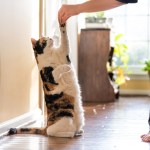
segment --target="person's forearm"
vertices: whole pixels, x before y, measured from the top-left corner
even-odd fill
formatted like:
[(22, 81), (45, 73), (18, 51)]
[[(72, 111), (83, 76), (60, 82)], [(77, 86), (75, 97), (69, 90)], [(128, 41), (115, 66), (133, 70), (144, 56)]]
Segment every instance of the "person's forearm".
[(116, 0), (90, 0), (81, 4), (69, 5), (62, 5), (62, 6), (59, 11), (58, 14), (59, 23), (62, 24), (66, 22), (66, 20), (72, 16), (77, 15), (81, 13), (95, 12), (102, 11), (110, 9), (123, 5), (124, 3), (119, 2)]
[(76, 6), (77, 8), (77, 14), (83, 13), (85, 12), (89, 13), (87, 12), (93, 12), (102, 11), (117, 7), (122, 5), (124, 4), (115, 0), (90, 0), (81, 4), (77, 4)]

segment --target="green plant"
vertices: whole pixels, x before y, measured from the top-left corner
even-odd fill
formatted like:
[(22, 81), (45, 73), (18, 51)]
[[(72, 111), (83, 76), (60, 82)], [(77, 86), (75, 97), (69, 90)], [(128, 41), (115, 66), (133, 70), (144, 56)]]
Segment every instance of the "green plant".
[(149, 72), (150, 70), (150, 60), (145, 60), (144, 65), (145, 66), (141, 69), (144, 71), (145, 71)]
[(114, 51), (112, 60), (112, 64), (110, 67), (109, 63), (107, 66), (108, 70), (108, 72), (112, 72), (114, 75), (113, 80), (114, 78), (115, 83), (120, 86), (121, 85), (125, 83), (127, 79), (128, 81), (129, 79), (130, 78), (126, 75), (127, 71), (129, 73), (128, 69), (129, 55), (127, 53), (128, 48), (126, 44), (124, 43), (122, 39), (124, 35), (122, 34), (117, 34), (114, 39)]
[(101, 11), (99, 12), (91, 13), (87, 13), (86, 16), (87, 17), (102, 18), (106, 17), (105, 16), (105, 12)]
[(96, 15), (97, 18), (104, 18), (105, 16), (105, 14), (102, 10), (101, 12), (97, 12)]
[(122, 67), (126, 68), (128, 67), (129, 55), (127, 53), (128, 48), (127, 46), (122, 39), (124, 36), (123, 34), (117, 34), (114, 39), (114, 46), (115, 44), (114, 49), (114, 58), (115, 56), (116, 60), (114, 60), (116, 64), (117, 65), (121, 66), (122, 64)]

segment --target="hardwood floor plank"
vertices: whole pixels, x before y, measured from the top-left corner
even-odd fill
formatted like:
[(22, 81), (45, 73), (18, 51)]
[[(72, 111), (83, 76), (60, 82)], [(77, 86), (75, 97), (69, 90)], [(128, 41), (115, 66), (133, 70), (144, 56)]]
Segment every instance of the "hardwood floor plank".
[[(121, 97), (118, 101), (110, 103), (84, 103), (86, 123), (84, 128), (85, 132), (83, 136), (74, 138), (64, 138), (46, 137), (38, 135), (15, 135), (4, 138), (0, 140), (0, 150), (59, 150), (150, 150), (150, 143), (145, 143), (140, 140), (140, 135), (148, 132), (149, 127), (147, 122), (149, 113), (150, 105), (150, 97)], [(31, 126), (38, 125), (35, 124)]]

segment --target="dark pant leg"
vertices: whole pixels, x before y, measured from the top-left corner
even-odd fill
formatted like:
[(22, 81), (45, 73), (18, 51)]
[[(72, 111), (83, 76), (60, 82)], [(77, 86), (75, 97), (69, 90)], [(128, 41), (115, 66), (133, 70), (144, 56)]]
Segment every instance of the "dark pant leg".
[(148, 123), (149, 125), (149, 131), (150, 129), (150, 111), (149, 113)]

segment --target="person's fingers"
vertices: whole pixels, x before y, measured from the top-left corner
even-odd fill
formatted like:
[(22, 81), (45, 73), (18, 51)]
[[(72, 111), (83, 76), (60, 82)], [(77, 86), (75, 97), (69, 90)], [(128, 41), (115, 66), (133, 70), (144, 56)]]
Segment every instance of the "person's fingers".
[(63, 17), (65, 14), (65, 5), (62, 5), (59, 11), (58, 12), (58, 18), (60, 25), (62, 22)]
[(62, 25), (63, 24), (66, 23), (66, 22), (70, 16), (65, 15), (64, 14), (60, 20), (62, 21), (60, 21)]
[(60, 24), (62, 24), (63, 20), (63, 17), (61, 16), (60, 15), (59, 19), (58, 19)]
[(68, 9), (68, 5), (62, 5), (62, 6), (58, 12), (58, 19), (60, 24), (62, 24), (66, 23), (67, 19), (70, 18), (72, 13), (70, 13), (70, 9)]
[(64, 16), (64, 13), (60, 11), (58, 14), (58, 19), (60, 24), (62, 20), (62, 16)]
[(61, 22), (61, 20), (63, 13), (61, 8), (58, 12), (58, 20), (60, 24)]
[(142, 141), (146, 140), (145, 139), (145, 135), (144, 135), (141, 137)]
[(63, 12), (59, 12), (58, 17), (59, 23), (62, 24), (66, 23), (67, 19), (70, 17), (67, 13)]
[(142, 136), (141, 134), (141, 138), (145, 136), (147, 134), (143, 134)]
[(141, 139), (143, 140), (141, 141), (148, 142), (149, 141), (147, 137), (145, 137)]
[(150, 136), (146, 134), (141, 136), (142, 140), (142, 141), (146, 142), (150, 142)]

